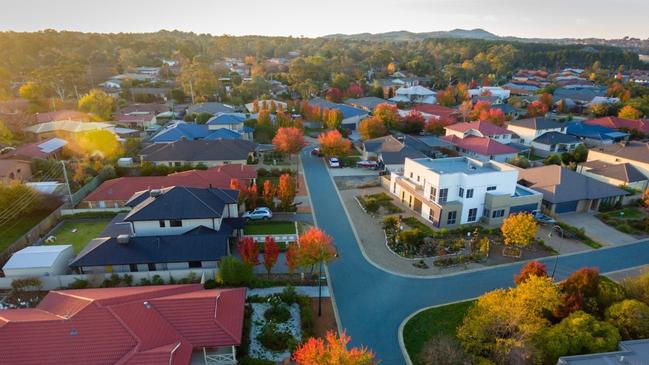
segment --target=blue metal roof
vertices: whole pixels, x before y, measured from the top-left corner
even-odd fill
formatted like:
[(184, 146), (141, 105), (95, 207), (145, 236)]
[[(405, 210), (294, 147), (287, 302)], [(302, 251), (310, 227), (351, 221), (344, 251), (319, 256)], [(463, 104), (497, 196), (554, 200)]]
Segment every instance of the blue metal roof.
[(567, 124), (566, 133), (572, 135), (579, 137), (600, 140), (609, 140), (624, 137), (629, 134), (620, 132), (603, 126), (597, 125), (586, 124), (581, 122), (572, 122)]
[(210, 134), (207, 136), (203, 138), (206, 140), (227, 139), (241, 139), (241, 135), (237, 132), (226, 128), (221, 128), (216, 130), (215, 130)]
[(217, 116), (211, 118), (207, 121), (206, 125), (231, 125), (243, 123), (246, 119), (243, 114), (233, 113), (228, 113), (226, 114), (221, 114)]
[[(151, 138), (151, 142), (158, 143), (166, 143), (178, 141), (182, 139), (193, 140), (204, 140), (227, 139), (241, 139), (239, 132), (224, 128), (215, 130), (210, 130), (208, 125), (189, 123), (179, 121), (169, 126), (158, 132), (155, 136)], [(249, 133), (250, 131), (244, 129), (244, 132)]]
[(343, 118), (345, 119), (357, 116), (367, 115), (368, 113), (367, 111), (362, 109), (353, 107), (348, 105), (342, 104), (333, 103), (323, 99), (319, 98), (313, 98), (309, 103), (313, 105), (317, 105), (323, 108), (332, 109), (336, 109), (340, 110), (343, 114)]

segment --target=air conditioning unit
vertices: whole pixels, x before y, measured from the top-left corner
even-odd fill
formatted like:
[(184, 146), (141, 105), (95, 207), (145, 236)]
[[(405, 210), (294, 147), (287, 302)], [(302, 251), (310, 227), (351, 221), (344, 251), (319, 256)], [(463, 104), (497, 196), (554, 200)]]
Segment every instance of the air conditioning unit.
[(150, 189), (149, 196), (153, 198), (154, 198), (158, 197), (162, 195), (162, 191), (159, 189), (152, 189), (151, 191)]
[(120, 244), (124, 245), (128, 244), (130, 239), (130, 235), (126, 234), (122, 234), (117, 236), (117, 242)]

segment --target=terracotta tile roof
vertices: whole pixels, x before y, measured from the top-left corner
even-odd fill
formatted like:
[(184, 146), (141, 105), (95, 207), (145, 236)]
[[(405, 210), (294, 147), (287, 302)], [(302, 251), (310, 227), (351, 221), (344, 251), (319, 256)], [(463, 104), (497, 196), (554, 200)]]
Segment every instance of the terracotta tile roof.
[(84, 199), (84, 201), (109, 201), (113, 200), (122, 201), (126, 201), (137, 192), (152, 189), (160, 189), (173, 186), (178, 186), (200, 188), (207, 188), (211, 185), (215, 188), (229, 188), (232, 179), (237, 179), (244, 180), (256, 178), (257, 174), (255, 168), (248, 165), (232, 164), (230, 165), (219, 166), (205, 170), (192, 170), (171, 174), (167, 176), (154, 176), (124, 177), (108, 180), (104, 182)]
[[(36, 309), (19, 309), (0, 311), (0, 342), (3, 346), (2, 363), (24, 364), (60, 363), (63, 358), (66, 364), (189, 364), (193, 348), (240, 345), (244, 310), (245, 288), (234, 289), (204, 290), (200, 284), (52, 291)], [(51, 313), (49, 309), (73, 314), (66, 317)]]
[(434, 104), (422, 104), (414, 107), (413, 109), (423, 113), (429, 114), (439, 118), (433, 118), (438, 120), (445, 126), (455, 123), (458, 121), (459, 112), (455, 109)]
[(625, 119), (612, 116), (605, 117), (591, 120), (584, 121), (585, 124), (598, 125), (613, 129), (621, 129), (636, 130), (642, 133), (649, 133), (649, 121), (640, 119), (637, 120)]
[(485, 121), (475, 121), (473, 122), (466, 122), (453, 124), (445, 127), (447, 129), (455, 131), (464, 132), (471, 130), (476, 130), (485, 135), (497, 135), (512, 134), (512, 132), (504, 128), (498, 126), (492, 123)]
[(462, 138), (453, 135), (439, 137), (442, 139), (458, 147), (481, 155), (488, 156), (506, 154), (513, 154), (518, 153), (518, 150), (510, 146), (501, 143), (486, 137), (469, 136)]

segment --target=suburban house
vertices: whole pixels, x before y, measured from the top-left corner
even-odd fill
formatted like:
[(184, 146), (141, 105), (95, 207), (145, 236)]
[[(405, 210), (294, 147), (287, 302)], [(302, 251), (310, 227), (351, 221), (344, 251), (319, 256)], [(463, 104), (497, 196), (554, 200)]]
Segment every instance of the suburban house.
[(622, 163), (611, 163), (598, 160), (591, 160), (578, 165), (577, 172), (606, 183), (616, 186), (624, 186), (635, 189), (639, 191), (645, 191), (649, 186), (649, 177), (644, 174), (630, 163), (626, 162)]
[(607, 87), (595, 87), (591, 85), (569, 85), (564, 87), (556, 88), (553, 94), (553, 102), (558, 103), (556, 102), (562, 101), (569, 102), (577, 106), (583, 106), (591, 101), (596, 97), (606, 96), (607, 92)]
[(147, 176), (121, 177), (105, 181), (91, 193), (87, 195), (79, 205), (79, 208), (124, 208), (126, 203), (136, 192), (153, 189), (161, 189), (176, 186), (199, 188), (207, 188), (211, 187), (225, 189), (230, 187), (230, 183), (234, 179), (239, 181), (246, 186), (253, 184), (257, 176), (257, 172), (252, 165), (230, 164), (213, 167), (206, 170), (191, 170), (170, 174), (166, 176)]
[(7, 184), (11, 183), (13, 181), (19, 181), (23, 182), (28, 180), (32, 175), (31, 167), (31, 163), (28, 161), (13, 159), (2, 159), (0, 162), (0, 182)]
[(63, 275), (67, 273), (69, 269), (68, 264), (74, 256), (72, 245), (40, 245), (36, 246), (28, 246), (14, 253), (2, 268), (3, 273), (7, 277), (33, 277), (59, 275)]
[(60, 157), (60, 154), (63, 148), (69, 143), (65, 140), (57, 137), (44, 140), (19, 146), (13, 150), (0, 155), (0, 159), (25, 159), (29, 160), (37, 158), (41, 159), (56, 158)]
[(597, 212), (601, 204), (615, 205), (624, 196), (628, 194), (625, 190), (578, 173), (566, 168), (556, 165), (543, 166), (519, 170), (519, 184), (541, 192), (543, 196), (543, 209), (555, 214), (575, 212)]
[(357, 108), (363, 109), (371, 113), (377, 106), (381, 104), (385, 104), (396, 105), (396, 104), (387, 100), (378, 97), (372, 96), (366, 96), (368, 97), (354, 98), (345, 99), (345, 103)]
[(78, 133), (80, 133), (97, 130), (107, 130), (115, 133), (115, 127), (113, 124), (101, 122), (90, 122), (66, 120), (58, 120), (60, 121), (55, 121), (40, 123), (31, 126), (24, 129), (25, 131), (33, 134), (40, 140), (50, 139), (54, 137), (66, 139), (73, 138)]
[(493, 86), (483, 86), (476, 89), (472, 89), (468, 90), (469, 97), (473, 98), (483, 96), (490, 96), (496, 98), (502, 102), (509, 99), (511, 93), (510, 90), (501, 87)]
[(507, 126), (507, 129), (516, 134), (519, 138), (518, 142), (529, 147), (533, 140), (541, 136), (546, 133), (551, 132), (565, 133), (566, 129), (564, 125), (553, 120), (540, 117), (530, 118), (510, 121)]
[(575, 136), (553, 131), (554, 132), (548, 132), (536, 138), (532, 141), (531, 146), (534, 150), (534, 154), (538, 156), (545, 157), (557, 153), (559, 154), (567, 152), (572, 152), (575, 148), (584, 143)]
[(248, 160), (255, 157), (256, 146), (253, 142), (237, 139), (197, 140), (186, 140), (183, 139), (168, 143), (158, 143), (152, 144), (144, 148), (140, 152), (141, 161), (153, 163), (155, 165), (180, 166), (187, 164), (194, 166), (200, 164), (210, 167), (228, 164), (246, 164)]
[(66, 364), (136, 364), (159, 365), (189, 365), (195, 352), (195, 358), (202, 358), (205, 364), (236, 364), (236, 346), (241, 345), (246, 289), (241, 288), (206, 290), (199, 284), (64, 290), (51, 290), (35, 308), (0, 310), (0, 340), (3, 345), (3, 362), (10, 364), (50, 364), (61, 363), (63, 358)]
[[(275, 105), (277, 110), (281, 107), (285, 112), (287, 108), (287, 104), (288, 103), (277, 100), (263, 99), (265, 100), (257, 100), (256, 102), (260, 110), (264, 108), (269, 109), (272, 101)], [(245, 104), (246, 109), (251, 113), (257, 113), (254, 111), (255, 107), (255, 102), (250, 102), (252, 103)], [(292, 111), (286, 111), (289, 113)]]
[(375, 160), (381, 162), (388, 171), (402, 171), (406, 158), (411, 158), (413, 159), (426, 157), (426, 155), (415, 149), (400, 141), (392, 135), (367, 140), (362, 143), (362, 156), (364, 160)]
[(578, 138), (586, 144), (590, 146), (594, 146), (607, 145), (621, 142), (626, 140), (630, 137), (628, 133), (614, 130), (600, 125), (592, 124), (588, 124), (581, 122), (569, 122), (566, 127), (566, 133), (574, 136)]
[(453, 145), (459, 153), (485, 161), (492, 160), (503, 162), (516, 157), (519, 150), (506, 144), (512, 143), (512, 136), (513, 132), (486, 121), (476, 121), (472, 122), (457, 123), (445, 127), (446, 133), (441, 139)]
[(132, 128), (140, 130), (146, 130), (150, 128), (157, 123), (156, 113), (148, 111), (134, 111), (127, 113), (123, 114), (119, 114), (113, 115), (113, 122), (117, 125), (122, 126), (128, 128)]
[(403, 203), (439, 228), (457, 226), (463, 224), (472, 224), (482, 220), (486, 223), (495, 225), (501, 223), (506, 216), (515, 213), (532, 211), (538, 209), (542, 198), (541, 194), (533, 190), (517, 185), (518, 171), (515, 167), (494, 161), (482, 161), (466, 157), (436, 159), (425, 158), (419, 159), (406, 159), (404, 171), (399, 173), (391, 172), (390, 192), (398, 197)]
[(203, 103), (199, 103), (188, 106), (186, 113), (190, 115), (194, 114), (207, 113), (213, 115), (220, 113), (231, 113), (236, 112), (235, 108), (229, 105), (216, 102), (205, 102)]
[(584, 121), (585, 124), (598, 125), (612, 129), (620, 130), (625, 131), (634, 131), (638, 132), (642, 134), (649, 134), (649, 121), (640, 119), (635, 120), (627, 119), (620, 118), (612, 116), (606, 117)]
[(436, 96), (436, 92), (422, 86), (416, 85), (417, 86), (402, 87), (396, 90), (395, 96), (389, 100), (396, 102), (405, 102), (423, 104), (435, 104), (437, 101)]
[(428, 123), (433, 121), (441, 123), (441, 125), (446, 126), (456, 123), (460, 121), (460, 114), (458, 110), (436, 104), (421, 104), (413, 107), (413, 110), (420, 112), (428, 119)]
[(639, 364), (644, 364), (649, 356), (649, 339), (640, 339), (638, 340), (632, 340), (620, 341), (618, 345), (618, 351), (568, 356), (563, 356), (558, 359), (557, 365), (588, 365)]
[[(230, 132), (234, 132), (239, 135), (241, 139), (252, 141), (254, 129), (251, 128), (244, 125), (244, 123), (247, 119), (246, 115), (239, 113), (225, 113), (214, 116), (205, 123), (210, 131)], [(214, 132), (209, 136), (215, 136)]]
[(71, 120), (90, 121), (94, 120), (94, 116), (88, 113), (82, 112), (81, 111), (65, 109), (66, 110), (62, 110), (42, 113), (35, 113), (37, 123), (43, 123), (55, 121), (67, 120)]
[(341, 111), (343, 115), (343, 119), (341, 123), (341, 128), (353, 130), (357, 129), (359, 123), (369, 115), (369, 112), (366, 110), (354, 107), (344, 104), (333, 103), (321, 98), (314, 98), (309, 100), (309, 104), (313, 106), (318, 106), (322, 109), (330, 109), (328, 110), (336, 109)]
[(130, 226), (131, 234), (122, 234), (115, 237), (102, 237), (92, 240), (79, 254), (70, 265), (85, 273), (153, 271), (160, 270), (174, 270), (196, 268), (216, 268), (221, 258), (230, 254), (229, 244), (231, 237), (238, 237), (243, 229), (243, 221), (238, 216), (239, 212), (238, 201), (239, 191), (228, 189), (175, 187), (146, 190), (133, 195), (126, 205), (132, 208), (122, 221)]
[(644, 175), (649, 176), (649, 142), (642, 142), (630, 141), (623, 143), (610, 145), (592, 149), (589, 152), (587, 161), (593, 161), (597, 160), (613, 164), (614, 163), (630, 163), (644, 174)]

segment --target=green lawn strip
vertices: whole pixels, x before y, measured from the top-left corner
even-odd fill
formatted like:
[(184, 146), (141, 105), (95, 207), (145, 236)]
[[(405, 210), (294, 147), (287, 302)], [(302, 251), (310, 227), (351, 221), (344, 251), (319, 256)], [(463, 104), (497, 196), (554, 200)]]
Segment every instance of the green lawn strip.
[[(52, 244), (57, 245), (72, 244), (75, 253), (79, 253), (92, 239), (97, 238), (110, 221), (107, 220), (91, 221), (66, 221), (52, 234), (56, 237), (56, 241)], [(77, 230), (76, 232), (72, 232), (73, 228)]]
[(292, 234), (296, 234), (294, 222), (284, 221), (268, 221), (266, 222), (249, 222), (245, 224), (244, 231), (244, 235), (267, 235), (274, 234), (272, 235)]
[(23, 217), (17, 218), (13, 221), (0, 228), (1, 233), (0, 237), (0, 251), (4, 250), (14, 242), (26, 233), (49, 215), (49, 212), (33, 212), (28, 215)]
[(604, 246), (602, 244), (594, 240), (585, 234), (584, 230), (570, 225), (563, 222), (558, 222), (558, 225), (563, 229), (572, 233), (580, 240), (585, 244), (593, 248), (598, 249)]
[(430, 236), (434, 236), (434, 231), (429, 227), (417, 219), (413, 217), (407, 217), (402, 219), (403, 222), (407, 225), (414, 229), (418, 229), (426, 235)]
[(403, 338), (406, 349), (410, 357), (414, 364), (418, 364), (418, 357), (425, 343), (432, 338), (436, 336), (448, 336), (454, 338), (456, 337), (457, 328), (462, 324), (465, 315), (474, 301), (465, 301), (452, 304), (427, 309), (417, 314), (406, 323), (403, 330)]

